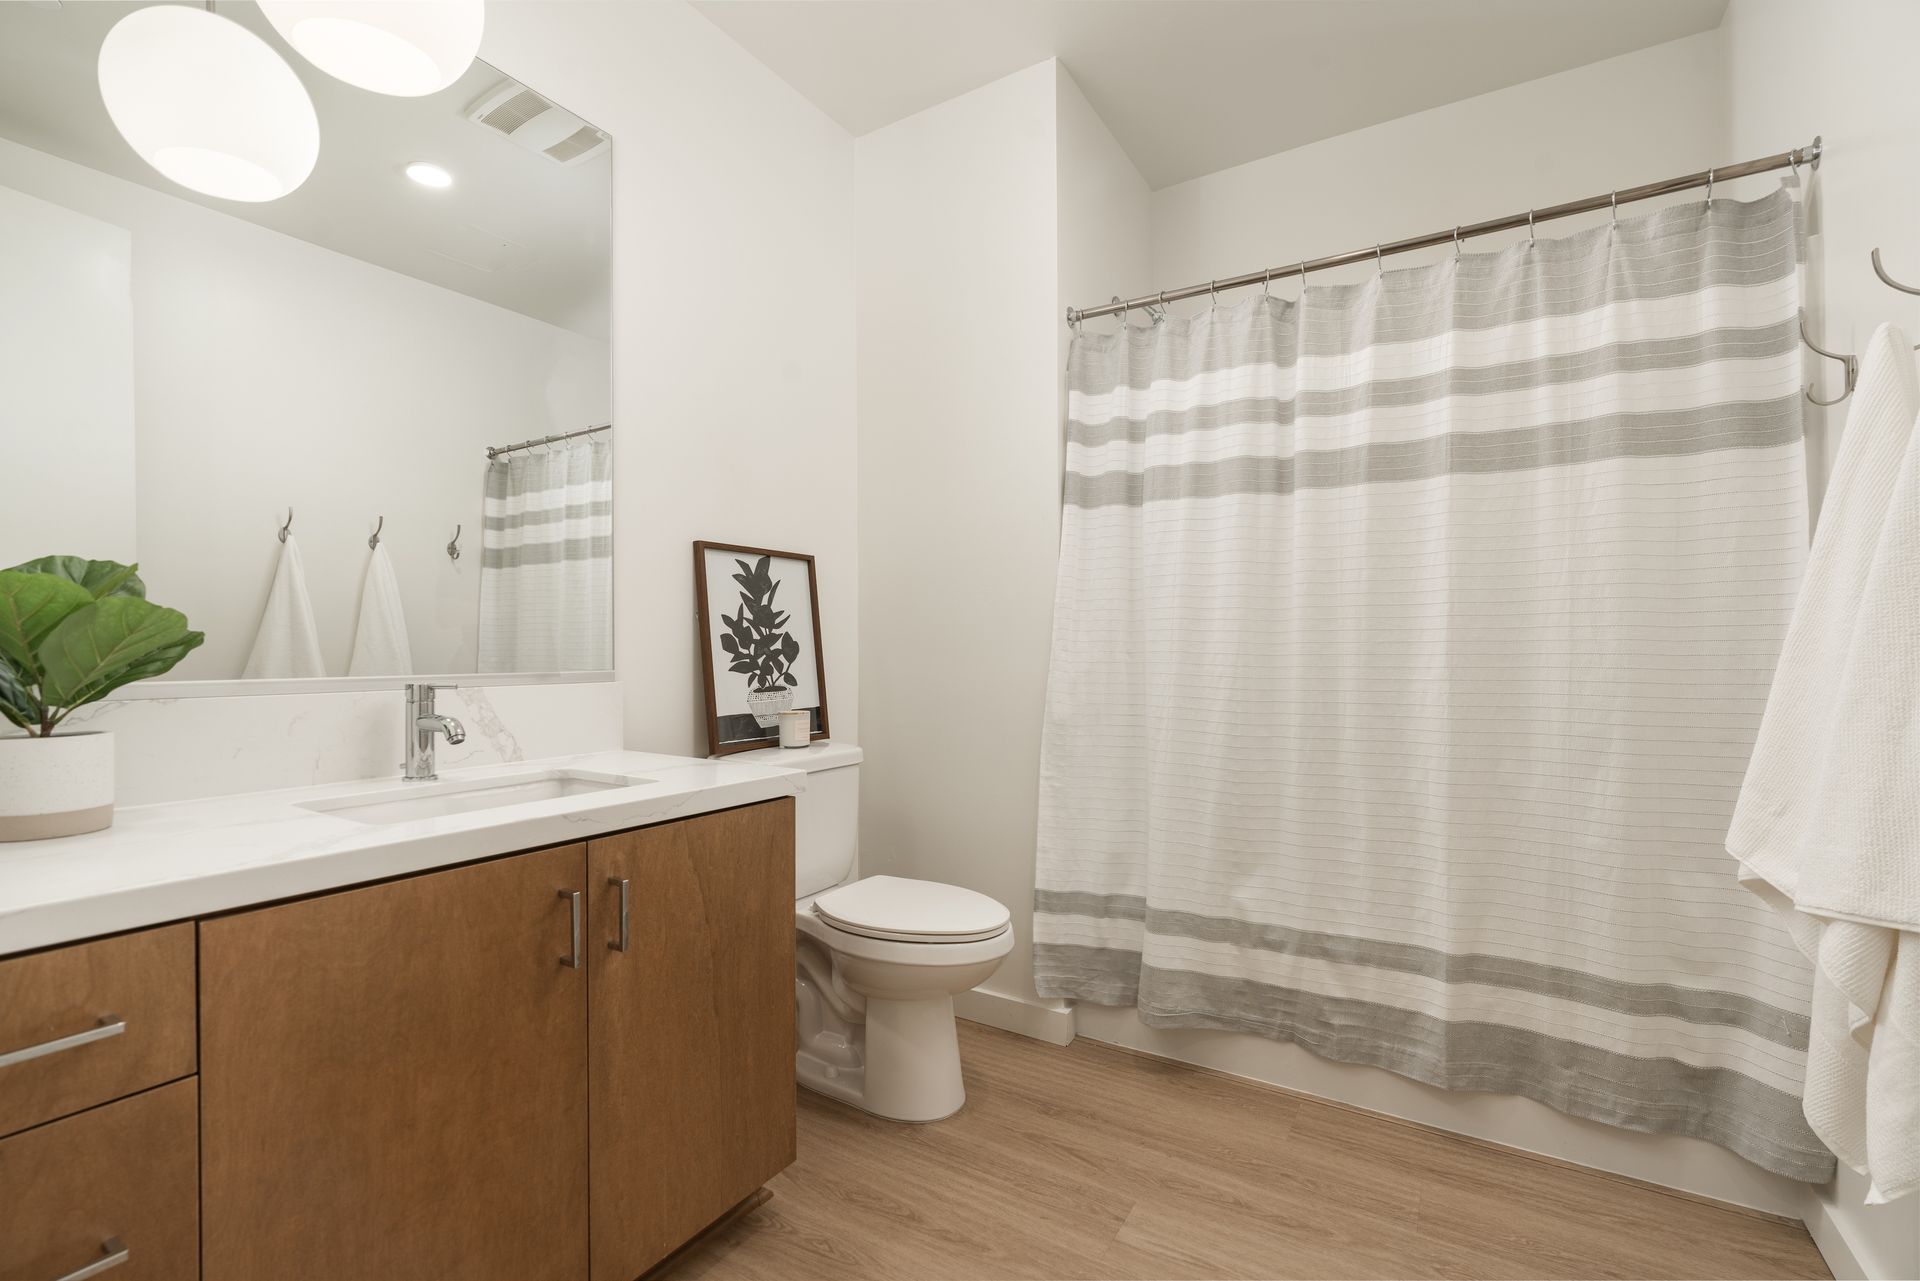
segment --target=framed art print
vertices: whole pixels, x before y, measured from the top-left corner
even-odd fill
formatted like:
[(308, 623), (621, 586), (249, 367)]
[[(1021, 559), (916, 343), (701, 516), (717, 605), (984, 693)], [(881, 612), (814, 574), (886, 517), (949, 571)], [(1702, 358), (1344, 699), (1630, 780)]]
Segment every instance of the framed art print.
[(809, 741), (828, 736), (828, 717), (814, 561), (811, 555), (700, 541), (694, 543), (694, 566), (704, 677), (710, 754), (720, 755), (778, 744), (780, 712), (794, 708), (811, 712)]

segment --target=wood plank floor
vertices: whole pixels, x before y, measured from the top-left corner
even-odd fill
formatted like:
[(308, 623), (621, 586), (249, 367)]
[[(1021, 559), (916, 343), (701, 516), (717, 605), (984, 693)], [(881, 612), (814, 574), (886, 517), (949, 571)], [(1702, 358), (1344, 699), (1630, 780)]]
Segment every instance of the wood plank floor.
[(1824, 1278), (1830, 1275), (1803, 1228), (1082, 1041), (1064, 1049), (963, 1022), (961, 1040), (970, 1100), (959, 1116), (931, 1126), (895, 1126), (801, 1090), (798, 1162), (771, 1184), (773, 1199), (696, 1246), (665, 1273), (676, 1281), (709, 1279), (1108, 1278)]

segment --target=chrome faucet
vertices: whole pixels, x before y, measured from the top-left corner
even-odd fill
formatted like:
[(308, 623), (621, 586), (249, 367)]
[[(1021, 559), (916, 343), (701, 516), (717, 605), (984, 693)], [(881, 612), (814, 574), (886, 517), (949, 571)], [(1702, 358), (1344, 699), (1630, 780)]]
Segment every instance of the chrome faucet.
[(406, 685), (406, 710), (405, 731), (406, 753), (404, 780), (429, 781), (437, 778), (435, 766), (435, 734), (443, 734), (450, 745), (458, 745), (465, 740), (465, 729), (458, 720), (435, 712), (436, 691), (455, 687), (416, 683)]

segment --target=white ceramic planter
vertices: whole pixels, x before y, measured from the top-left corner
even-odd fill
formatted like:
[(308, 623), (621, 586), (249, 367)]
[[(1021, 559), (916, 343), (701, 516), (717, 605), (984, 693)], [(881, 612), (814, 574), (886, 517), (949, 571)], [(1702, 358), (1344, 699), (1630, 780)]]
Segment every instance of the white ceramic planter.
[(112, 824), (114, 787), (114, 746), (111, 732), (58, 734), (47, 738), (19, 736), (0, 737), (0, 842), (44, 839), (101, 830)]

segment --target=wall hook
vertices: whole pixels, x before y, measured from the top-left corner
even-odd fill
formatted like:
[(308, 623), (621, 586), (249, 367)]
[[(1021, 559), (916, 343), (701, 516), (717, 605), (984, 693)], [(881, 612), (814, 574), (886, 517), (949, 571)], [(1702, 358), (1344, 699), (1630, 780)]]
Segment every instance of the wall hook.
[(1858, 377), (1858, 360), (1856, 356), (1827, 350), (1815, 343), (1807, 333), (1804, 311), (1800, 318), (1800, 335), (1807, 346), (1820, 356), (1842, 362), (1844, 372), (1844, 386), (1840, 396), (1827, 400), (1822, 400), (1814, 396), (1811, 385), (1805, 389), (1805, 394), (1810, 403), (1821, 406), (1831, 406), (1846, 400), (1854, 391)]
[(457, 561), (461, 555), (458, 543), (460, 537), (462, 526), (457, 524), (454, 536), (447, 546), (447, 553), (451, 560)]
[(1882, 265), (1880, 248), (1876, 247), (1872, 250), (1871, 257), (1872, 267), (1881, 281), (1894, 289), (1907, 294), (1920, 295), (1920, 288), (1905, 285), (1889, 276)]
[(370, 550), (377, 548), (384, 525), (384, 517), (383, 515), (378, 518), (376, 529), (373, 534), (368, 540), (368, 545)]
[(286, 523), (278, 530), (278, 540), (284, 544), (288, 539), (293, 518), (293, 510), (290, 506)]

